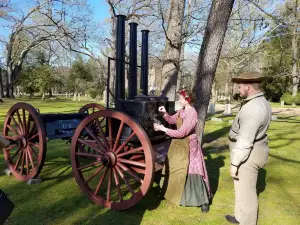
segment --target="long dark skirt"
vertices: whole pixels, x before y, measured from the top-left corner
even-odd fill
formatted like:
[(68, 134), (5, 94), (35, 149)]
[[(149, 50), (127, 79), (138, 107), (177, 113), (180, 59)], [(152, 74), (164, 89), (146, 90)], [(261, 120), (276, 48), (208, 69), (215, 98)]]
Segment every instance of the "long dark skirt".
[(200, 206), (204, 204), (208, 204), (209, 203), (209, 199), (208, 194), (205, 183), (201, 175), (195, 174), (188, 174), (187, 177), (183, 193), (181, 199), (180, 205), (185, 206)]

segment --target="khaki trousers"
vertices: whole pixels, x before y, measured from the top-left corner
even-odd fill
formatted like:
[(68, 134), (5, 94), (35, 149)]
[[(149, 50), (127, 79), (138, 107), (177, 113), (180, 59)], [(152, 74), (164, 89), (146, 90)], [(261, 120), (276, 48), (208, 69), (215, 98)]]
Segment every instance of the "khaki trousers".
[[(241, 165), (238, 170), (238, 176), (239, 180), (234, 180), (235, 198), (235, 217), (240, 223), (240, 225), (256, 225), (258, 216), (258, 198), (256, 188), (257, 181), (259, 168), (263, 168), (267, 162), (269, 151), (268, 142), (267, 144), (267, 138), (263, 140), (255, 143), (248, 159), (243, 163)], [(231, 150), (235, 143), (232, 142), (230, 144), (230, 148)]]

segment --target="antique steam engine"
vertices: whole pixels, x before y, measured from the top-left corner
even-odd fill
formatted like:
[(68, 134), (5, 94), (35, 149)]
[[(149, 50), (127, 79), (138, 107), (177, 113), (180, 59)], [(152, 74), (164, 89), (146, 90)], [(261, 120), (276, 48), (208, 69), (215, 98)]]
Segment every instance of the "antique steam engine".
[[(115, 109), (123, 112), (130, 116), (142, 125), (151, 141), (152, 142), (158, 140), (164, 139), (166, 135), (162, 135), (161, 132), (155, 132), (153, 129), (153, 125), (154, 121), (163, 123), (165, 126), (169, 126), (164, 121), (161, 114), (157, 112), (159, 106), (164, 106), (170, 113), (174, 112), (174, 102), (170, 102), (167, 97), (163, 95), (157, 96), (148, 93), (148, 50), (149, 30), (142, 30), (141, 64), (140, 88), (143, 92), (138, 95), (137, 90), (137, 74), (138, 70), (137, 59), (137, 28), (138, 24), (134, 22), (129, 23), (130, 27), (129, 65), (128, 86), (128, 99), (125, 99), (125, 23), (126, 17), (122, 15), (117, 15), (116, 56), (116, 74), (115, 97)], [(109, 72), (110, 68), (108, 68)]]

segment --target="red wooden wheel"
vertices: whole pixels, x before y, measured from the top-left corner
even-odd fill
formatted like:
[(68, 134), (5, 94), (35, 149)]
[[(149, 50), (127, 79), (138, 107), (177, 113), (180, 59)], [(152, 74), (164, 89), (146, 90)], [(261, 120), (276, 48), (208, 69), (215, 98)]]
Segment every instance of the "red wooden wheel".
[[(99, 104), (95, 103), (90, 103), (85, 105), (79, 109), (79, 113), (85, 113), (89, 114), (102, 110), (106, 109), (105, 107)], [(97, 129), (97, 125), (96, 123), (92, 123), (88, 126), (93, 130)], [(88, 152), (92, 152), (95, 153), (95, 152), (93, 149), (92, 151), (90, 147), (88, 148)], [(88, 139), (90, 139), (89, 137), (88, 135)]]
[[(152, 154), (152, 146), (148, 137), (143, 128), (127, 115), (123, 113), (111, 110), (102, 110), (87, 116), (78, 126), (73, 137), (71, 147), (71, 161), (73, 173), (78, 184), (83, 192), (95, 203), (102, 206), (116, 210), (124, 210), (133, 206), (142, 199), (152, 185), (154, 162)], [(106, 127), (92, 131), (88, 125), (92, 123), (96, 123), (98, 128), (102, 127), (102, 124), (107, 124)], [(89, 147), (94, 150), (93, 154), (88, 152)], [(83, 133), (87, 133), (90, 138), (84, 137)]]
[(6, 162), (11, 173), (18, 179), (22, 181), (27, 181), (38, 176), (44, 164), (46, 153), (46, 134), (43, 123), (40, 118), (39, 114), (35, 108), (26, 103), (17, 103), (10, 108), (5, 119), (3, 131), (3, 136), (11, 142), (9, 146), (3, 149)]
[(79, 113), (86, 113), (90, 114), (98, 111), (106, 109), (105, 107), (99, 104), (95, 103), (90, 103), (85, 105), (79, 109)]

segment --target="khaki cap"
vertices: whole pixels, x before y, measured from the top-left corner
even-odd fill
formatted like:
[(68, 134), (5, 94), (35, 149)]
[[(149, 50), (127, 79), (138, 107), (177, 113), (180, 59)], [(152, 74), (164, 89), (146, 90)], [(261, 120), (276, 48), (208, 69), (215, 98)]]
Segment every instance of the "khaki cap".
[(242, 73), (237, 77), (232, 78), (231, 81), (234, 83), (261, 83), (263, 81), (264, 77), (262, 77), (260, 73), (256, 72), (244, 72)]

